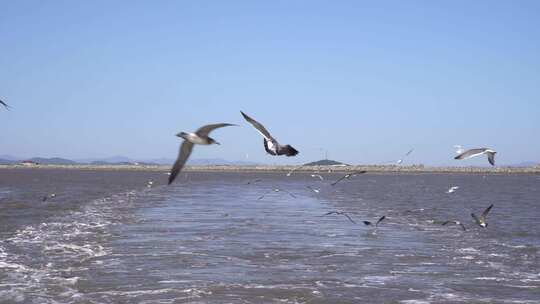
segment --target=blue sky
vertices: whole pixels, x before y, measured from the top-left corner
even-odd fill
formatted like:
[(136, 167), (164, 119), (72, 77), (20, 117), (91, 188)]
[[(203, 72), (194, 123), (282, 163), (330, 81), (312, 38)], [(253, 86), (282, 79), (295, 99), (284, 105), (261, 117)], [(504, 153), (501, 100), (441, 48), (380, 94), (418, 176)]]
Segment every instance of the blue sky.
[[(300, 163), (321, 158), (325, 149), (331, 158), (352, 163), (378, 163), (398, 159), (411, 148), (416, 148), (407, 161), (432, 165), (460, 164), (465, 165), (485, 164), (485, 159), (457, 163), (453, 160), (455, 143), (469, 148), (488, 146), (497, 150), (499, 164), (540, 161), (540, 1), (129, 1), (1, 1), (0, 6), (0, 97), (13, 107), (9, 112), (0, 110), (0, 153), (26, 157), (35, 156), (79, 158), (121, 155), (137, 158), (175, 157), (179, 146), (176, 132), (194, 130), (204, 124), (218, 122), (238, 123), (241, 127), (220, 129), (213, 134), (222, 146), (196, 147), (192, 158), (220, 158), (271, 163)], [(239, 110), (243, 110), (266, 125), (280, 142), (293, 144), (302, 154), (295, 158), (265, 156), (260, 136), (240, 117)]]

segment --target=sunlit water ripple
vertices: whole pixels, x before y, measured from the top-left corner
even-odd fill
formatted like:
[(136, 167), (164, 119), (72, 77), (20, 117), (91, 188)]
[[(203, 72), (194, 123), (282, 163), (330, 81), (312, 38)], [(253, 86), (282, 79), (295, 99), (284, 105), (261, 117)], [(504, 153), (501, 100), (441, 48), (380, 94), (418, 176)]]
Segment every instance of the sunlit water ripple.
[[(178, 183), (165, 187), (167, 176), (160, 172), (122, 172), (59, 170), (1, 170), (0, 176), (0, 302), (15, 303), (369, 303), (538, 303), (540, 296), (540, 233), (538, 200), (540, 196), (539, 178), (533, 175), (395, 175), (367, 174), (329, 187), (328, 182), (338, 178), (338, 174), (324, 174), (324, 182), (299, 172), (287, 178), (284, 174), (196, 173), (182, 174)], [(473, 225), (470, 212), (480, 212), (491, 203), (496, 204), (488, 218), (489, 228), (483, 229)], [(347, 212), (360, 224), (355, 225), (340, 215), (320, 216), (333, 209)], [(388, 216), (376, 230), (365, 228), (361, 220), (374, 221), (382, 215)], [(469, 230), (464, 232), (457, 226), (440, 226), (441, 222), (450, 219), (462, 220)], [(284, 192), (271, 192), (262, 199), (257, 199), (275, 186), (295, 194), (295, 199)], [(58, 195), (55, 199), (43, 203), (40, 198), (51, 191)], [(451, 194), (445, 192), (451, 185), (460, 185), (459, 190)], [(247, 181), (257, 177), (263, 178), (262, 182), (246, 185)], [(145, 187), (148, 179), (156, 180), (153, 188)], [(322, 190), (318, 194), (306, 189), (308, 185)]]

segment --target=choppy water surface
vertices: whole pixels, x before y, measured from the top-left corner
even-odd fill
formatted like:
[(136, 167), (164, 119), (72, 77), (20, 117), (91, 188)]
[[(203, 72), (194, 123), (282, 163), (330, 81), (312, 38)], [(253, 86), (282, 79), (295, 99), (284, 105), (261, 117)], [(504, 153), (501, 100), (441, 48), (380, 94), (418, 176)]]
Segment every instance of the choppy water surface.
[[(165, 186), (167, 176), (160, 172), (119, 172), (60, 170), (0, 170), (0, 303), (406, 303), (539, 303), (540, 299), (540, 207), (540, 177), (536, 175), (392, 175), (368, 174), (344, 181), (333, 187), (328, 185), (339, 174), (324, 174), (324, 182), (300, 172), (288, 178), (283, 174), (197, 173), (182, 174), (175, 185)], [(473, 225), (470, 212), (481, 213), (491, 202), (495, 205), (488, 217), (489, 226), (486, 230)], [(364, 227), (362, 220), (373, 221), (384, 214), (388, 218), (375, 230)], [(441, 226), (440, 222), (452, 219), (461, 220), (469, 229), (464, 233), (459, 226)], [(332, 210), (347, 211), (358, 224), (353, 224), (341, 215), (320, 216)], [(41, 196), (56, 192), (56, 198), (42, 203)], [(454, 194), (445, 193), (453, 184), (461, 187)], [(292, 193), (296, 198), (285, 192), (269, 192), (275, 186)], [(152, 189), (145, 186), (149, 179), (156, 180)], [(248, 181), (256, 178), (263, 180), (247, 186)], [(305, 187), (320, 189), (318, 194)]]

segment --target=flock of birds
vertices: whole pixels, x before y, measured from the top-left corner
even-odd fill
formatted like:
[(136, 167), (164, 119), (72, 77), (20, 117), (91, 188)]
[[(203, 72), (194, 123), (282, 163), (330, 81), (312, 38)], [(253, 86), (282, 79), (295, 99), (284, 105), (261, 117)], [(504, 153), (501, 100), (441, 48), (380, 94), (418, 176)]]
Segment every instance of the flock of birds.
[[(179, 154), (170, 172), (168, 184), (172, 183), (181, 171), (190, 155), (192, 151), (194, 144), (204, 145), (219, 144), (215, 139), (209, 137), (210, 132), (218, 128), (237, 125), (229, 123), (217, 123), (203, 126), (193, 133), (180, 132), (176, 135), (184, 139), (181, 145)], [(253, 126), (263, 136), (263, 145), (266, 152), (271, 155), (276, 156), (284, 155), (289, 157), (297, 155), (300, 152), (290, 145), (281, 145), (261, 123), (241, 111), (243, 118)], [(495, 164), (495, 155), (497, 152), (488, 148), (480, 148), (470, 149), (465, 151), (461, 146), (456, 146), (458, 155), (454, 158), (457, 160), (464, 160), (482, 155), (486, 155), (489, 162), (493, 167)], [(471, 215), (477, 224), (483, 228), (487, 227), (486, 218), (493, 205), (490, 205), (480, 216), (476, 216), (473, 212)], [(368, 171), (356, 171), (344, 175), (329, 185), (334, 186), (344, 180), (360, 174), (366, 173)], [(294, 194), (286, 190), (278, 188), (273, 188), (259, 197), (258, 200), (262, 199), (268, 194), (274, 192), (283, 192), (296, 199)], [(330, 211), (322, 216), (335, 214), (344, 216), (353, 223), (357, 224), (346, 212), (340, 211)], [(377, 227), (387, 217), (383, 215), (374, 224), (370, 221), (362, 221), (367, 226), (372, 226)], [(459, 225), (465, 230), (467, 229), (462, 222), (453, 220), (443, 222), (442, 225), (454, 224)], [(411, 149), (396, 163), (401, 164), (405, 157), (409, 156), (415, 149)], [(446, 193), (454, 193), (459, 187), (457, 186), (452, 186)], [(311, 177), (318, 178), (323, 181), (325, 179), (319, 174), (312, 174)], [(308, 185), (307, 188), (316, 193), (321, 191)], [(298, 166), (286, 174), (289, 176), (296, 170), (303, 166)], [(260, 181), (260, 178), (246, 183), (251, 184)]]
[[(194, 145), (204, 145), (221, 144), (209, 136), (212, 131), (220, 128), (237, 125), (229, 123), (218, 123), (206, 125), (191, 133), (181, 132), (175, 135), (185, 140), (181, 144), (178, 156), (169, 173), (168, 183), (169, 185), (174, 181), (181, 171), (186, 163), (192, 152)], [(284, 155), (289, 157), (297, 155), (300, 152), (290, 145), (281, 145), (262, 124), (240, 110), (242, 117), (253, 126), (263, 136), (263, 145), (266, 152), (271, 155), (276, 156)], [(489, 163), (495, 167), (495, 155), (497, 152), (489, 148), (477, 148), (465, 150), (460, 146), (455, 145), (457, 156), (453, 159), (460, 160), (464, 160), (483, 155), (486, 155)], [(480, 216), (470, 213), (476, 224), (483, 228), (487, 228), (487, 223), (486, 218), (493, 206), (492, 204), (486, 208)], [(344, 180), (360, 174), (366, 173), (366, 171), (356, 171), (344, 175), (329, 185), (334, 186)], [(288, 191), (278, 188), (274, 188), (269, 191), (261, 195), (258, 199), (262, 199), (268, 194), (272, 192), (286, 192), (290, 197), (297, 198), (294, 194)], [(342, 211), (330, 211), (322, 216), (335, 214), (344, 216), (353, 223), (357, 224), (348, 214)], [(374, 224), (369, 221), (362, 221), (367, 226), (372, 226), (377, 227), (387, 216), (381, 216)], [(442, 225), (447, 225), (451, 224), (458, 225), (464, 230), (467, 228), (459, 221), (453, 220), (443, 222)], [(52, 193), (43, 197), (41, 201), (45, 201), (55, 198), (56, 194)], [(415, 149), (411, 149), (402, 158), (397, 161), (397, 164), (401, 164), (405, 157), (409, 156)], [(452, 193), (459, 189), (459, 186), (452, 186), (446, 193)], [(9, 110), (10, 106), (0, 99), (0, 105)], [(322, 181), (324, 178), (318, 174), (312, 174), (311, 177), (318, 178)], [(308, 185), (307, 188), (318, 194), (319, 190)], [(302, 167), (302, 165), (291, 170), (287, 175), (288, 177), (296, 170)], [(152, 187), (154, 181), (149, 181), (146, 187)], [(257, 179), (247, 183), (249, 184), (258, 182), (261, 179)]]

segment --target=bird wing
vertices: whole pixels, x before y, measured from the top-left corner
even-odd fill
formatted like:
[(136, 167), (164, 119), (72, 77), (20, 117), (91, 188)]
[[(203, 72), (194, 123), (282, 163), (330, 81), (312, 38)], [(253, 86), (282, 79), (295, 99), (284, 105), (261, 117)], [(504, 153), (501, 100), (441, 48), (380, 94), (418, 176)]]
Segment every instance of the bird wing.
[(446, 221), (442, 223), (443, 227), (445, 225), (449, 225), (447, 224), (451, 223), (451, 221)]
[(286, 190), (281, 190), (284, 191), (290, 195), (291, 197), (296, 198), (296, 196), (290, 192)]
[(9, 110), (10, 107), (4, 102), (5, 101), (0, 100), (0, 104), (2, 104), (5, 108)]
[(350, 220), (353, 224), (357, 224), (356, 223), (348, 214), (344, 213), (341, 214), (345, 216), (349, 219), (349, 222)]
[(486, 148), (480, 148), (476, 149), (471, 149), (464, 152), (456, 156), (454, 159), (466, 159), (471, 158), (482, 154), (488, 149)]
[(408, 151), (405, 155), (406, 156), (410, 155), (414, 150), (415, 149), (412, 149)]
[(173, 182), (177, 175), (178, 175), (185, 164), (191, 153), (193, 148), (193, 143), (189, 142), (190, 141), (185, 140), (182, 144), (180, 148), (178, 157), (173, 166), (170, 172), (168, 183), (169, 185)]
[(320, 216), (323, 216), (330, 215), (338, 212), (335, 211), (332, 211), (328, 212), (322, 215)]
[(477, 224), (480, 224), (481, 222), (477, 216), (473, 213), (471, 213), (472, 218), (473, 217)]
[[(295, 171), (305, 166), (303, 165), (299, 165), (301, 166), (298, 166), (289, 171), (286, 175), (289, 176)], [(266, 141), (265, 142), (265, 147), (267, 150), (268, 152)]]
[(356, 175), (368, 173), (367, 172), (366, 170), (360, 170), (362, 171), (357, 171), (352, 174), (352, 175)]
[(330, 184), (332, 185), (330, 186), (334, 186), (335, 185), (344, 179), (347, 178), (348, 175), (345, 175), (343, 176), (334, 182)]
[(378, 226), (379, 223), (383, 221), (386, 217), (387, 216), (383, 216), (380, 218), (379, 219), (376, 223), (375, 226)]
[(198, 129), (195, 133), (200, 136), (203, 137), (205, 137), (209, 135), (209, 133), (215, 129), (228, 126), (238, 126), (234, 124), (224, 123), (217, 123), (219, 124), (214, 124), (206, 125)]
[(489, 163), (493, 166), (495, 166), (495, 153), (491, 152), (488, 152), (487, 155), (488, 155), (488, 159)]
[(247, 121), (254, 126), (254, 127), (262, 136), (268, 140), (272, 141), (276, 141), (275, 140), (266, 129), (263, 125), (258, 122), (241, 111), (241, 113), (246, 121)]
[(488, 207), (487, 207), (481, 215), (481, 218), (485, 218), (488, 214), (494, 205), (492, 204)]

